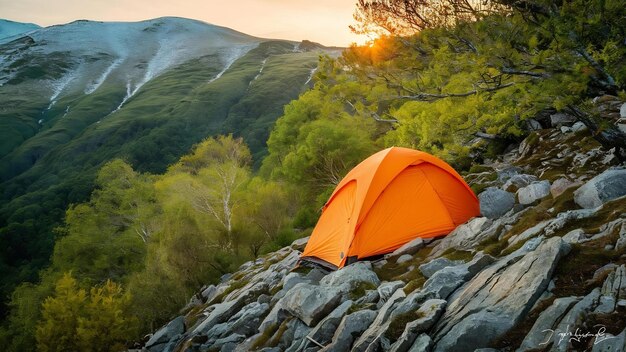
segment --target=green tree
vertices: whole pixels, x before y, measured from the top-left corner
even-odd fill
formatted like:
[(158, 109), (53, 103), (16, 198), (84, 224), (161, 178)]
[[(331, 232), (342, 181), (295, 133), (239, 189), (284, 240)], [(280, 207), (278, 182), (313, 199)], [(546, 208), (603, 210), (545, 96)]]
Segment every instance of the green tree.
[(133, 317), (129, 317), (124, 313), (130, 301), (130, 296), (124, 293), (120, 286), (109, 280), (101, 286), (92, 287), (89, 292), (78, 287), (78, 282), (67, 272), (56, 284), (54, 296), (47, 298), (42, 305), (42, 319), (37, 328), (36, 336), (38, 350), (43, 351), (121, 351), (129, 341), (136, 337), (137, 320)]

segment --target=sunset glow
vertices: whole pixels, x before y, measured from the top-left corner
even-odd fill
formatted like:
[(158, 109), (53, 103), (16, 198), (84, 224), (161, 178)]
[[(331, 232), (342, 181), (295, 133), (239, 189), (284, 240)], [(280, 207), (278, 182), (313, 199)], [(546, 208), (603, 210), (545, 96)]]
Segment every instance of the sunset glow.
[(0, 18), (24, 22), (31, 22), (44, 26), (66, 23), (79, 19), (106, 21), (136, 21), (165, 16), (177, 16), (201, 20), (206, 22), (231, 28), (252, 35), (260, 37), (299, 40), (307, 39), (327, 45), (346, 46), (353, 42), (362, 43), (366, 40), (351, 33), (348, 26), (354, 22), (352, 17), (356, 0), (322, 0), (313, 2), (298, 0), (237, 0), (228, 2), (215, 0), (187, 0), (183, 1), (149, 0), (126, 1), (122, 0), (94, 0), (90, 1), (72, 0), (23, 0), (19, 1), (9, 0), (0, 0)]

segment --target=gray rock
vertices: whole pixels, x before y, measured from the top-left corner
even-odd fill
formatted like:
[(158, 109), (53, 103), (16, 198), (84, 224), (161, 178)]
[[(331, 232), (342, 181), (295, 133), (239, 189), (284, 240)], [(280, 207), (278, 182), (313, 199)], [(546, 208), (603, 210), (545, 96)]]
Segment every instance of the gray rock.
[(202, 290), (201, 294), (204, 299), (205, 302), (212, 300), (215, 297), (217, 289), (215, 285), (211, 285)]
[(575, 123), (574, 122), (574, 126), (573, 124), (571, 130), (576, 133), (577, 132), (579, 132), (584, 131), (588, 129), (586, 125), (582, 122), (579, 121)]
[(614, 271), (609, 274), (604, 282), (601, 290), (601, 294), (605, 296), (610, 296), (617, 300), (626, 298), (626, 265), (620, 265)]
[(376, 274), (372, 270), (371, 262), (360, 261), (350, 265), (348, 265), (336, 271), (332, 272), (320, 280), (320, 285), (325, 287), (338, 288), (340, 291), (345, 293), (350, 291), (359, 284), (363, 282), (371, 283), (372, 285), (377, 286), (381, 283)]
[(331, 343), (321, 350), (325, 352), (341, 352), (350, 350), (355, 337), (359, 335), (368, 328), (375, 318), (377, 314), (375, 311), (369, 310), (361, 310), (346, 316), (342, 319), (334, 334)]
[(606, 333), (604, 336), (596, 337), (592, 350), (592, 352), (611, 352), (626, 351), (626, 329), (616, 336)]
[(613, 312), (615, 309), (617, 304), (616, 300), (613, 296), (609, 295), (602, 295), (599, 299), (598, 305), (594, 310), (595, 313), (605, 314), (609, 314)]
[(409, 352), (430, 352), (432, 349), (433, 342), (429, 335), (425, 334), (422, 334), (416, 338), (412, 346), (408, 351)]
[(578, 297), (565, 297), (555, 299), (552, 305), (540, 314), (529, 332), (516, 352), (523, 352), (536, 349), (549, 339), (552, 335), (557, 323), (561, 320), (567, 311), (576, 303), (581, 299)]
[(596, 288), (589, 294), (575, 304), (560, 321), (555, 329), (555, 333), (553, 337), (553, 346), (552, 350), (562, 352), (569, 351), (571, 347), (570, 339), (560, 339), (558, 333), (566, 333), (581, 325), (588, 313), (594, 310), (598, 303), (600, 296), (600, 289)]
[(507, 166), (497, 172), (497, 178), (498, 182), (503, 183), (504, 183), (508, 180), (515, 175), (522, 173), (522, 169), (518, 167), (512, 166)]
[(465, 351), (487, 346), (491, 342), (505, 333), (521, 320), (548, 286), (553, 271), (559, 259), (569, 251), (570, 247), (558, 237), (547, 239), (534, 250), (527, 252), (519, 259), (526, 249), (523, 247), (484, 269), (453, 295), (446, 311), (435, 327), (435, 351)]
[[(329, 344), (332, 340), (333, 336), (336, 331), (338, 326), (347, 312), (353, 304), (353, 302), (349, 300), (344, 302), (340, 305), (311, 330), (307, 336), (317, 342), (323, 345)], [(309, 339), (305, 338), (298, 342), (293, 344), (286, 352), (294, 352), (301, 351), (312, 345)]]
[(408, 242), (397, 249), (393, 252), (390, 254), (393, 256), (400, 256), (406, 254), (412, 255), (416, 253), (422, 248), (423, 248), (425, 244), (423, 239), (421, 238), (416, 238), (409, 242)]
[(309, 327), (314, 326), (325, 316), (338, 306), (341, 299), (341, 293), (339, 289), (334, 287), (323, 287), (304, 283), (300, 283), (293, 287), (277, 305), (280, 304), (290, 313), (301, 320)]
[(417, 336), (421, 333), (428, 330), (440, 317), (444, 309), (447, 302), (445, 300), (435, 299), (430, 299), (423, 303), (417, 311), (415, 315), (421, 318), (408, 323), (399, 339), (390, 347), (389, 352), (406, 352), (412, 347)]
[(550, 195), (550, 182), (546, 180), (534, 182), (527, 186), (519, 189), (517, 192), (517, 194), (520, 204), (527, 205)]
[(283, 278), (283, 290), (288, 291), (297, 284), (300, 283), (308, 282), (308, 280), (307, 280), (298, 273), (294, 272), (292, 272), (288, 274)]
[(512, 209), (515, 203), (515, 198), (513, 194), (496, 187), (489, 187), (479, 194), (478, 197), (480, 204), (480, 211), (482, 215), (490, 219), (496, 219), (502, 216)]
[(262, 319), (270, 309), (269, 305), (266, 303), (253, 302), (232, 317), (229, 321), (229, 331), (246, 336), (247, 337), (251, 336), (257, 331)]
[(388, 298), (392, 296), (395, 291), (405, 286), (405, 282), (399, 280), (397, 281), (387, 282), (383, 282), (377, 289), (379, 295), (380, 301), (384, 304), (388, 299)]
[(536, 120), (534, 119), (527, 119), (526, 122), (527, 125), (529, 130), (532, 131), (540, 130), (543, 128), (541, 124)]
[(580, 229), (576, 229), (569, 232), (561, 238), (565, 241), (571, 244), (583, 242), (587, 240), (584, 230)]
[(151, 347), (169, 342), (172, 338), (185, 332), (184, 316), (179, 316), (171, 321), (153, 334), (151, 338), (146, 342), (145, 347), (149, 349)]
[(356, 352), (362, 352), (369, 348), (372, 344), (377, 345), (381, 336), (390, 324), (389, 317), (396, 306), (400, 302), (406, 297), (403, 290), (396, 290), (386, 303), (380, 308), (376, 317), (370, 325), (355, 342), (352, 350)]
[(565, 126), (561, 126), (560, 130), (563, 134), (572, 132), (572, 129), (569, 127)]
[(406, 262), (407, 262), (413, 259), (413, 257), (411, 255), (407, 254), (402, 254), (396, 261), (396, 263), (400, 264)]
[(267, 291), (267, 283), (258, 283), (246, 291), (236, 299), (234, 300), (216, 304), (212, 306), (212, 310), (202, 322), (196, 326), (192, 333), (194, 335), (202, 334), (208, 331), (216, 324), (225, 322), (229, 319), (245, 305), (255, 299), (262, 292)]
[(246, 339), (246, 337), (242, 335), (236, 334), (232, 334), (228, 336), (217, 340), (213, 343), (202, 348), (201, 349), (205, 348), (207, 349), (216, 350), (221, 349), (224, 345), (232, 346), (236, 345), (240, 343)]
[(574, 192), (574, 199), (577, 204), (584, 208), (595, 208), (600, 206), (609, 201), (626, 195), (626, 169), (609, 169), (594, 177)]
[(621, 105), (620, 110), (620, 117), (622, 118), (626, 118), (626, 103), (625, 103)]
[(469, 276), (469, 272), (466, 268), (459, 266), (454, 267), (447, 267), (437, 272), (424, 283), (423, 287), (423, 291), (428, 292), (432, 292), (437, 297), (445, 299), (455, 290), (465, 282), (465, 278)]
[(358, 305), (373, 304), (379, 302), (380, 296), (379, 297), (379, 292), (376, 290), (367, 290), (363, 296), (357, 299), (356, 304)]
[(303, 249), (306, 245), (307, 244), (310, 237), (311, 236), (308, 236), (303, 238), (297, 239), (296, 240), (292, 242), (291, 247), (298, 250)]
[(419, 266), (419, 269), (426, 278), (430, 278), (434, 273), (446, 267), (459, 265), (465, 262), (458, 260), (453, 261), (448, 259), (444, 257), (439, 257)]
[(484, 268), (492, 263), (495, 259), (488, 255), (484, 255), (481, 251), (475, 255), (471, 262), (451, 267), (446, 267), (434, 273), (424, 284), (422, 290), (425, 292), (432, 292), (437, 297), (445, 299), (453, 292), (465, 282), (474, 276)]
[(556, 113), (550, 115), (551, 126), (554, 127), (559, 127), (563, 125), (567, 125), (568, 126), (572, 124), (576, 121), (576, 118), (570, 115), (563, 113)]
[(501, 188), (507, 191), (514, 192), (523, 187), (525, 187), (538, 180), (537, 176), (525, 174), (518, 174), (513, 176), (508, 180), (504, 184)]
[(470, 220), (466, 223), (459, 226), (453, 231), (442, 239), (432, 250), (428, 258), (435, 258), (440, 256), (446, 251), (452, 248), (464, 250), (472, 249), (480, 243), (495, 234), (498, 226), (492, 226), (495, 222), (485, 217), (478, 217)]

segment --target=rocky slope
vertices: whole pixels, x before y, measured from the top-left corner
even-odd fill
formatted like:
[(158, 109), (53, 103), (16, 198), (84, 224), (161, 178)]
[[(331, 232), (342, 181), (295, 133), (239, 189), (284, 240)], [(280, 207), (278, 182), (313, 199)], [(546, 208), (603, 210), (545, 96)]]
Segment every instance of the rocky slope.
[[(498, 159), (474, 168), (466, 178), (479, 195), (483, 217), (474, 218), (444, 238), (427, 240), (417, 239), (377, 261), (363, 261), (329, 273), (318, 268), (294, 267), (306, 242), (306, 237), (276, 252), (243, 265), (237, 272), (224, 276), (221, 283), (204, 287), (173, 320), (147, 337), (140, 348), (149, 351), (471, 351), (625, 351), (626, 345), (626, 170), (611, 150), (602, 149), (585, 128), (566, 115), (553, 114), (547, 121), (534, 121), (535, 131), (520, 144)], [(618, 111), (622, 103), (612, 96), (597, 99), (597, 109), (606, 114), (616, 114), (616, 120), (626, 118), (626, 104), (621, 118)]]

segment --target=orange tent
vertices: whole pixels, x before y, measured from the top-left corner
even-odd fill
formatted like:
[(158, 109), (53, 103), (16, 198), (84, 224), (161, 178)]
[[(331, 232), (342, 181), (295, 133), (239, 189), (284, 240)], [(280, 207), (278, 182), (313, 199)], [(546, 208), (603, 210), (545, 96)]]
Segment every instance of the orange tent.
[(479, 203), (477, 197), (456, 171), (442, 160), (424, 152), (405, 148), (393, 147), (378, 152), (366, 159), (350, 171), (338, 185), (325, 205), (303, 253), (301, 259), (316, 262), (337, 269), (359, 259), (391, 252), (417, 237), (430, 238), (447, 234), (464, 222), (479, 214)]

